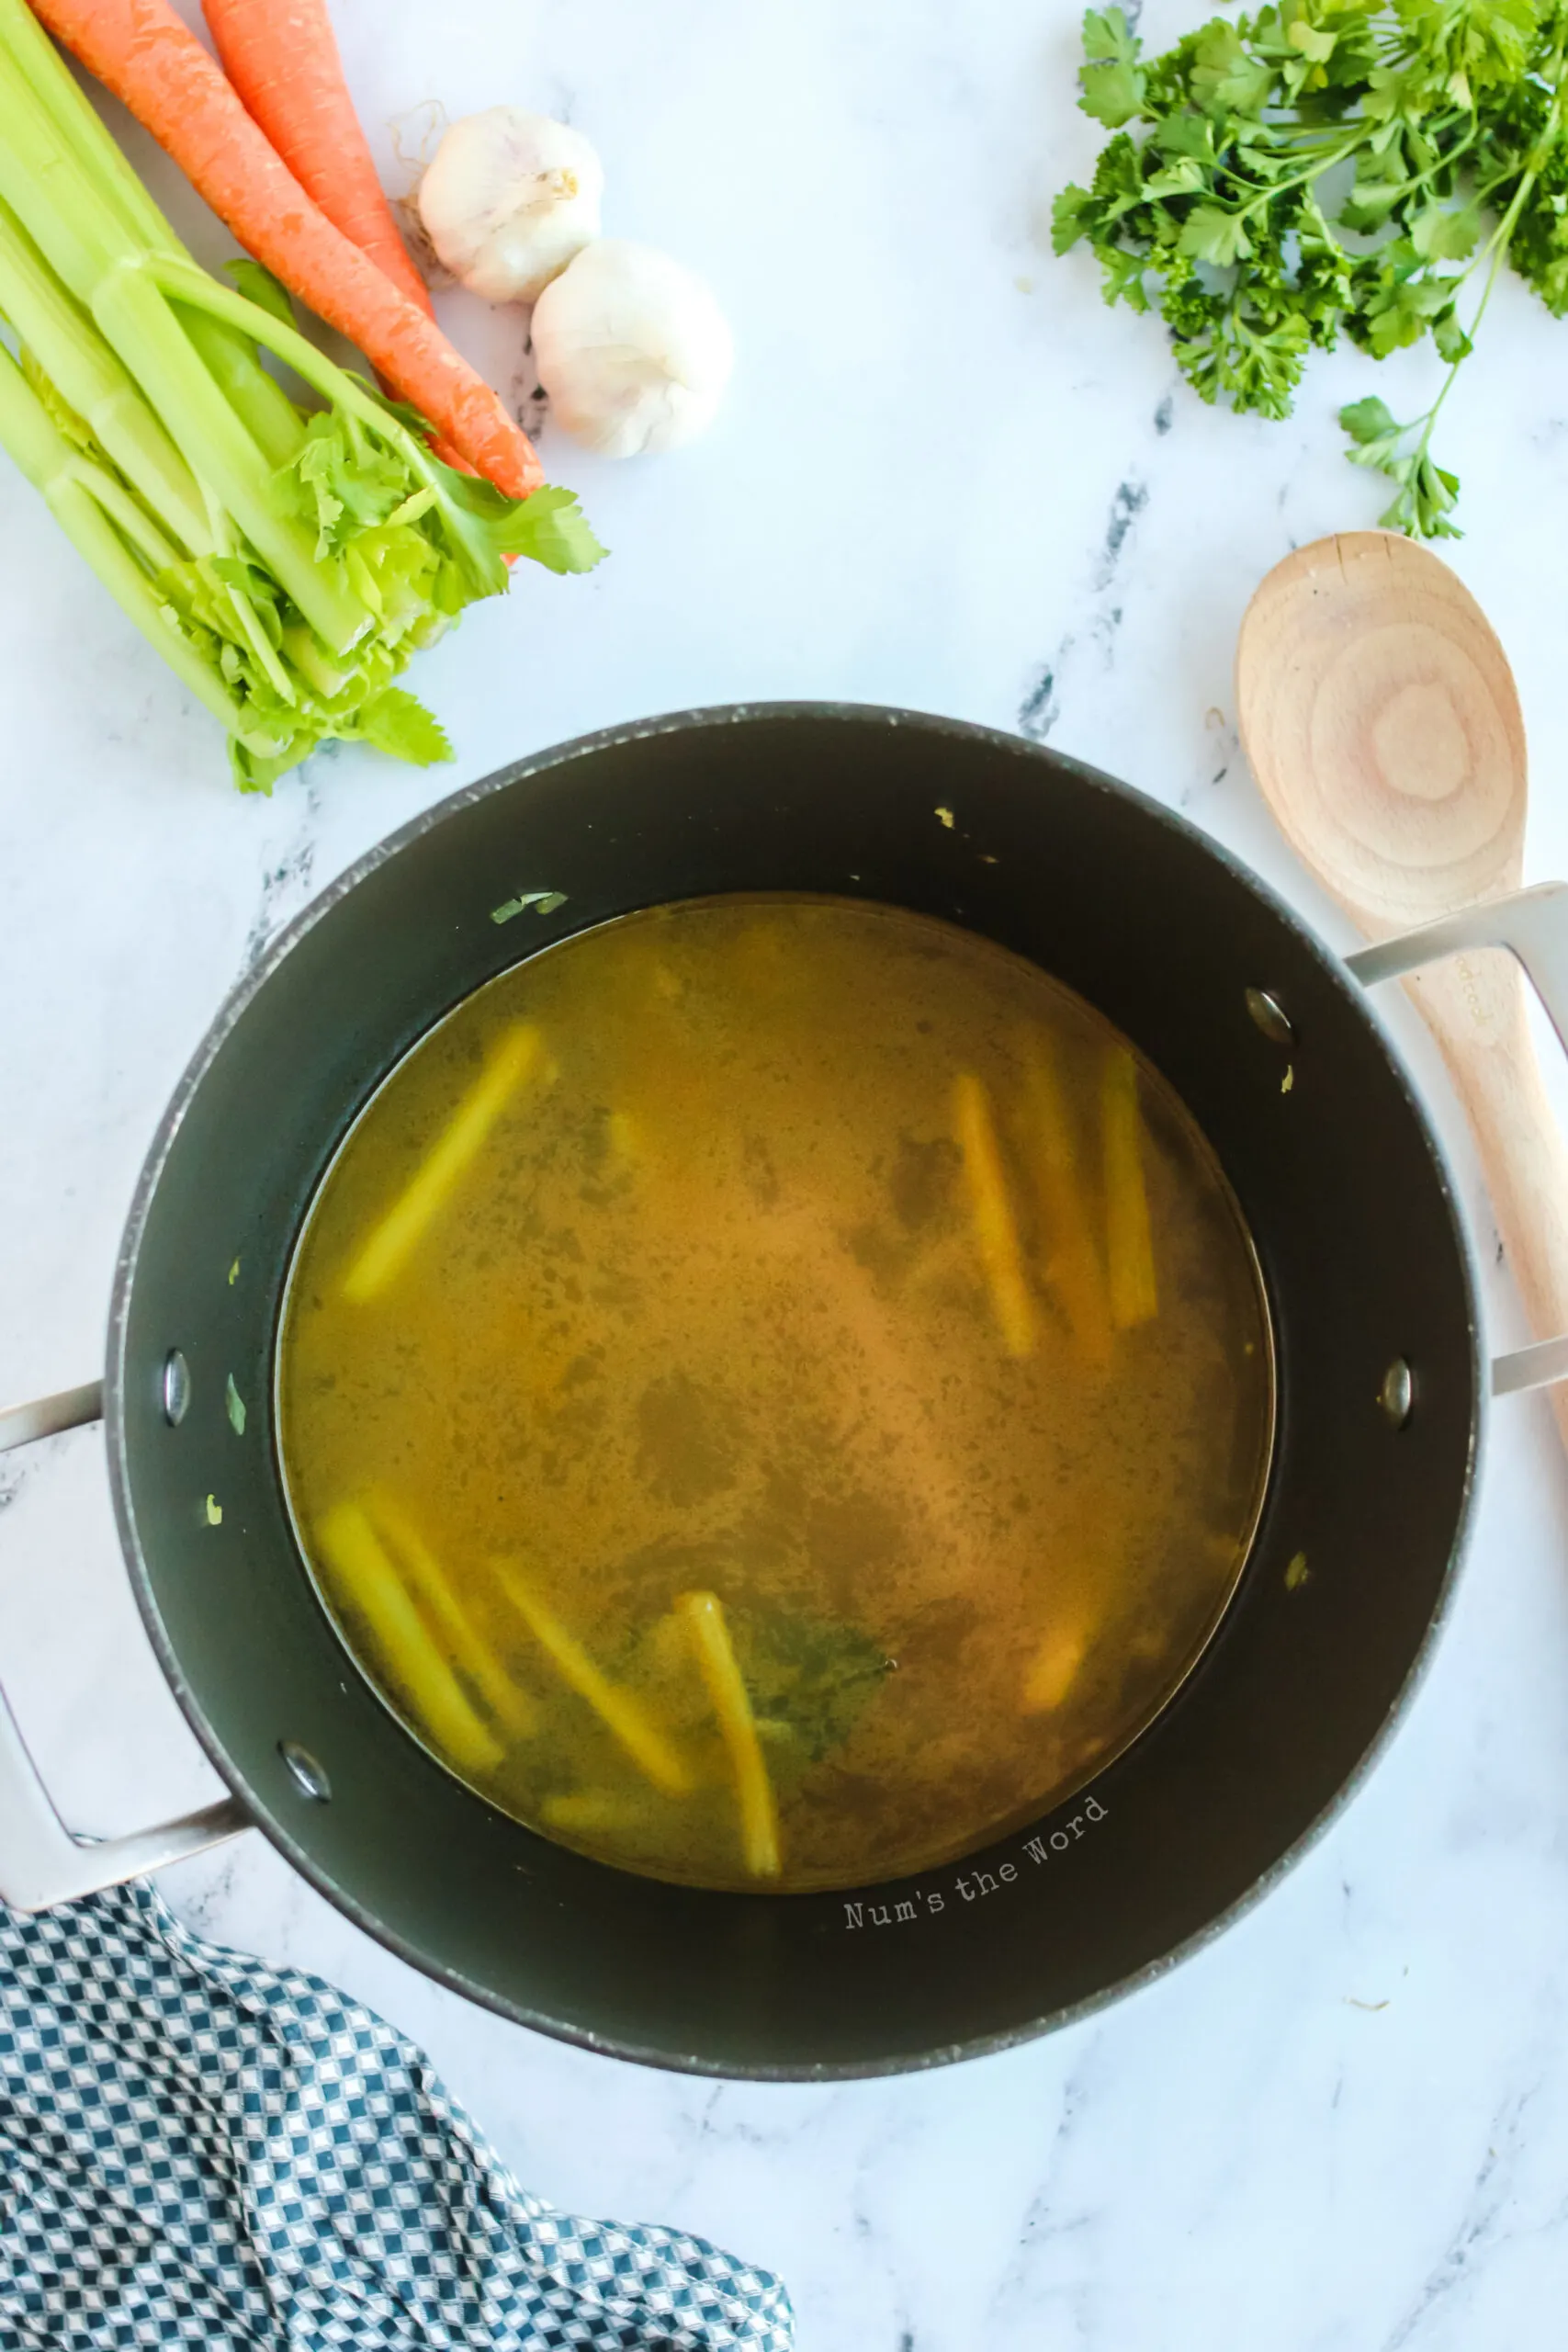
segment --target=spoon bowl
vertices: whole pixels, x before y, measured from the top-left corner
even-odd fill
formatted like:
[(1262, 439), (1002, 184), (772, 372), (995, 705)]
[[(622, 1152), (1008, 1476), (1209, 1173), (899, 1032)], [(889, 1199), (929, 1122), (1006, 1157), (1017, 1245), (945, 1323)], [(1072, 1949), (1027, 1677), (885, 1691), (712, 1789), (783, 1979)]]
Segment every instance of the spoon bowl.
[[(1501, 645), (1474, 599), (1444, 563), (1425, 549), (1389, 533), (1363, 532), (1327, 537), (1296, 550), (1265, 578), (1243, 618), (1235, 666), (1240, 741), (1268, 804), (1302, 861), (1374, 942), (1519, 888), (1527, 810), (1527, 748), (1517, 688)], [(1482, 949), (1426, 968), (1404, 983), (1436, 1035), (1475, 1135), (1502, 1239), (1538, 1340), (1568, 1329), (1568, 1159), (1530, 1043), (1522, 976), (1506, 951)], [(1568, 1393), (1558, 1386), (1551, 1401), (1568, 1442)]]
[(1453, 571), (1425, 549), (1392, 534), (1364, 531), (1316, 541), (1296, 551), (1268, 574), (1243, 621), (1235, 667), (1241, 741), (1265, 797), (1292, 845), (1371, 938), (1380, 938), (1519, 887), (1527, 802), (1527, 753), (1517, 693), (1505, 653), (1483, 612)]

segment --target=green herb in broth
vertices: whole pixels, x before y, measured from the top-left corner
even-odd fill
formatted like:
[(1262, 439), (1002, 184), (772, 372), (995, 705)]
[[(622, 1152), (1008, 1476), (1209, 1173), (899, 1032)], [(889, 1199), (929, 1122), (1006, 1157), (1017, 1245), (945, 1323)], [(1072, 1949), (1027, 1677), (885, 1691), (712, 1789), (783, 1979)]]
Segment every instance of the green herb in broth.
[(874, 1691), (897, 1667), (879, 1644), (852, 1625), (813, 1619), (777, 1609), (756, 1607), (734, 1612), (736, 1646), (761, 1732), (768, 1745), (770, 1767), (777, 1777), (818, 1762), (843, 1742)]
[[(1196, 1658), (1233, 1589), (1259, 1502), (1272, 1410), (1267, 1325), (1246, 1235), (1206, 1148), (1178, 1103), (1099, 1015), (1030, 966), (948, 926), (863, 905), (800, 899), (708, 902), (604, 927), (527, 960), (457, 1009), (393, 1074), (344, 1148), (313, 1207), (292, 1276), (278, 1369), (283, 1451), (290, 1498), (324, 1599), (364, 1670), (431, 1752), (521, 1820), (607, 1862), (712, 1886), (832, 1887), (923, 1870), (1034, 1817), (1149, 1723)], [(358, 1512), (376, 1549), (344, 1544)]]

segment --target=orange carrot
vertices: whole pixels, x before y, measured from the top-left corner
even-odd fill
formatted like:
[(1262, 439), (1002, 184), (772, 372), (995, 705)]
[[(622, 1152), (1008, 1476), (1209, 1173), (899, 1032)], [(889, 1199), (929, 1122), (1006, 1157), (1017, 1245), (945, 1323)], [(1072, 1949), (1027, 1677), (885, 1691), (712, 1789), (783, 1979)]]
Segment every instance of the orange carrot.
[[(382, 269), (396, 287), (434, 318), (430, 290), (410, 255), (379, 181), (344, 78), (340, 55), (323, 0), (203, 0), (203, 13), (229, 80), (275, 150), (333, 224)], [(436, 438), (434, 452), (445, 462), (471, 476), (477, 470), (450, 443)]]
[(231, 85), (278, 155), (332, 223), (375, 263), (410, 300), (432, 313), (429, 292), (403, 243), (349, 96), (325, 0), (202, 0), (203, 14)]
[(531, 445), (492, 390), (446, 340), (435, 324), (321, 213), (270, 145), (208, 52), (164, 0), (31, 0), (36, 14), (95, 75), (116, 94), (166, 151), (241, 243), (313, 311), (353, 341), (385, 380), (487, 478), (511, 496), (525, 496), (541, 483), (542, 472)]

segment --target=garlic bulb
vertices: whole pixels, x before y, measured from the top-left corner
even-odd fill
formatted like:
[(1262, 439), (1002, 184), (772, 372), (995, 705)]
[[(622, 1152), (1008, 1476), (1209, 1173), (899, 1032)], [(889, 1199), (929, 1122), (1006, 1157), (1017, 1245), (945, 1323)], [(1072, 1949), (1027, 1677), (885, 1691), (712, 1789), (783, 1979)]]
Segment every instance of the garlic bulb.
[(621, 458), (677, 447), (697, 436), (712, 422), (731, 370), (734, 344), (714, 295), (703, 281), (663, 254), (637, 243), (607, 238), (585, 247), (543, 293), (534, 312), (531, 338), (540, 379), (550, 399), (552, 415), (573, 438), (605, 456)]
[(531, 302), (599, 232), (604, 175), (597, 154), (587, 140), (565, 124), (515, 107), (496, 107), (460, 119), (447, 130), (418, 188), (419, 214), (441, 263), (465, 286), (488, 300)]

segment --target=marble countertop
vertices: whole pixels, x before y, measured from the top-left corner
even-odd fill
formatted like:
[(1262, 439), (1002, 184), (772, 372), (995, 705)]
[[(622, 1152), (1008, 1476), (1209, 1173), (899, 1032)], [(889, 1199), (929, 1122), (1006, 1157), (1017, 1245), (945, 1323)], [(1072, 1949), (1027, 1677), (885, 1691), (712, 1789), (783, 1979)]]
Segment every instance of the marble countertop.
[[(422, 775), (350, 751), (318, 758), (264, 802), (231, 793), (215, 729), (129, 630), (19, 478), (0, 465), (0, 1395), (19, 1399), (94, 1376), (120, 1221), (161, 1107), (221, 997), (272, 931), (365, 847), (423, 806), (507, 759), (617, 718), (704, 702), (796, 695), (904, 703), (1021, 729), (1122, 775), (1247, 856), (1340, 944), (1347, 933), (1274, 836), (1235, 746), (1230, 674), (1236, 624), (1257, 580), (1296, 542), (1375, 519), (1377, 487), (1343, 462), (1333, 410), (1374, 383), (1355, 354), (1315, 366), (1293, 420), (1276, 425), (1205, 411), (1179, 380), (1158, 324), (1104, 309), (1086, 259), (1053, 260), (1042, 227), (1053, 187), (1091, 162), (1097, 134), (1072, 106), (1077, 21), (1067, 0), (884, 0), (456, 1), (441, 9), (333, 0), (355, 94), (396, 185), (437, 101), (454, 114), (504, 97), (570, 116), (607, 159), (609, 228), (666, 244), (708, 274), (733, 316), (740, 357), (732, 400), (710, 439), (679, 458), (615, 469), (543, 435), (549, 472), (576, 485), (615, 557), (589, 582), (526, 578), (423, 662), (418, 684), (451, 729), (457, 765)], [(1055, 2039), (935, 2075), (831, 2088), (744, 2088), (665, 2077), (550, 2044), (439, 1991), (356, 1933), (254, 1838), (167, 1876), (170, 1900), (208, 1932), (334, 1977), (420, 2039), (528, 2185), (571, 2208), (689, 2225), (785, 2274), (810, 2352), (1472, 2352), (1542, 2341), (1568, 2286), (1568, 1476), (1540, 1397), (1497, 1411), (1471, 1560), (1438, 1659), (1393, 1746), (1349, 1812), (1263, 1906), (1165, 1981)], [(0, 1670), (70, 1819), (100, 1831), (136, 1826), (212, 1785), (144, 1644), (118, 1561), (96, 1433), (85, 1430), (0, 1464)], [(1568, 873), (1562, 549), (1568, 542), (1568, 333), (1507, 284), (1453, 401), (1446, 443), (1471, 534), (1450, 556), (1491, 614), (1517, 665), (1536, 764), (1529, 878)], [(1425, 1084), (1481, 1244), (1497, 1344), (1523, 1336), (1461, 1120), (1413, 1014), (1389, 1016)], [(444, 297), (454, 329), (514, 398), (527, 388), (522, 319)], [(1151, 0), (1145, 29), (1171, 38), (1198, 12)], [(1375, 380), (1396, 406), (1426, 366), (1404, 358)], [(198, 240), (197, 209), (137, 153)]]

